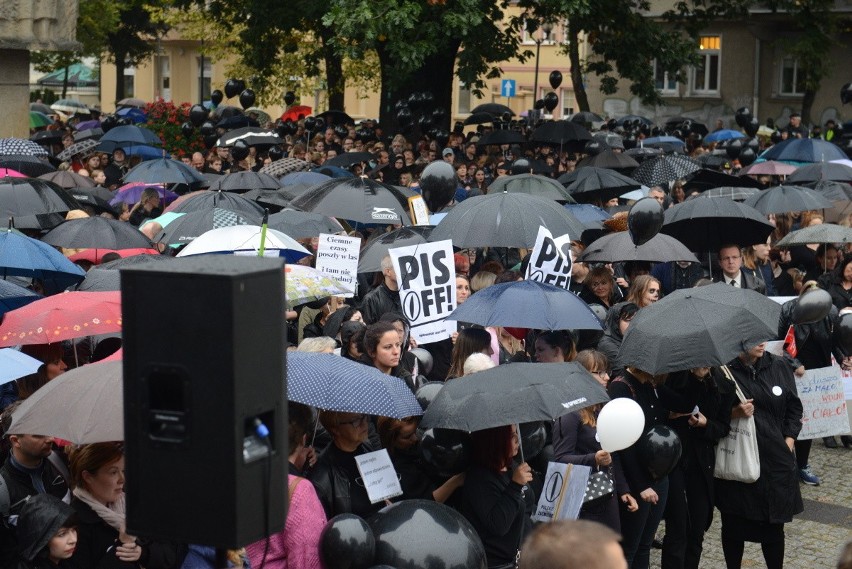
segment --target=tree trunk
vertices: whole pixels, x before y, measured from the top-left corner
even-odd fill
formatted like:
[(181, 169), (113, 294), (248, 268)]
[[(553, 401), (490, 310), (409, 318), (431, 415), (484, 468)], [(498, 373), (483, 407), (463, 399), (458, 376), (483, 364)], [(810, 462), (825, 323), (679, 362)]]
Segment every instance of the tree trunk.
[(67, 65), (64, 70), (63, 82), (62, 93), (62, 97), (64, 100), (67, 96), (67, 92), (69, 79), (69, 69), (70, 65)]
[(577, 28), (569, 22), (568, 38), (569, 44), (569, 50), (570, 72), (575, 99), (578, 107), (577, 112), (590, 111), (588, 98), (583, 81), (582, 66), (579, 53), (579, 32)]
[(124, 82), (125, 62), (125, 53), (115, 53), (116, 84), (115, 91), (115, 103), (125, 98)]
[(332, 42), (334, 35), (333, 31), (328, 28), (322, 27), (319, 34), (322, 44), (322, 50), (325, 63), (328, 100), (328, 110), (345, 110), (344, 106), (346, 81), (343, 71), (343, 62), (342, 58), (333, 47)]
[(812, 125), (811, 117), (811, 113), (817, 91), (813, 89), (805, 89), (804, 96), (802, 101), (801, 116), (803, 125)]

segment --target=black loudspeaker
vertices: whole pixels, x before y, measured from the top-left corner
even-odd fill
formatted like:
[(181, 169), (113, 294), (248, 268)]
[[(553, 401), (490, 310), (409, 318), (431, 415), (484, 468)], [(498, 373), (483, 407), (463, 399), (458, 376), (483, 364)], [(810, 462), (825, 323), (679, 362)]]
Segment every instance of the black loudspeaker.
[(126, 522), (128, 534), (227, 548), (241, 547), (282, 529), (286, 521), (288, 448), (286, 430), (284, 284), (283, 261), (279, 259), (212, 255), (178, 259), (173, 262), (121, 271), (123, 327)]

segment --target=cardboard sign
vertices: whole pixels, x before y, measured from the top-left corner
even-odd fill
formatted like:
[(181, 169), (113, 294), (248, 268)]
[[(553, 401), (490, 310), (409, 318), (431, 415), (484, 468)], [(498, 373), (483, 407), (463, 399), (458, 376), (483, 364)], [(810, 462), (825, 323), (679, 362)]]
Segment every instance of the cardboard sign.
[(570, 245), (570, 237), (566, 234), (555, 239), (547, 228), (540, 226), (535, 245), (533, 249), (527, 269), (526, 279), (549, 284), (566, 289), (570, 287), (573, 257)]
[(429, 210), (422, 196), (418, 195), (416, 196), (412, 196), (408, 198), (410, 216), (414, 225), (429, 225), (430, 223)]
[(402, 495), (400, 480), (392, 464), (386, 449), (360, 455), (355, 457), (357, 467), (371, 503), (375, 504), (390, 498)]
[(840, 368), (835, 366), (809, 370), (801, 377), (796, 379), (796, 385), (804, 409), (802, 421), (803, 425), (798, 440), (807, 440), (849, 433), (850, 429), (844, 384)]
[(353, 297), (357, 287), (357, 270), (360, 253), (360, 238), (327, 234), (320, 234), (318, 243), (316, 259), (316, 269), (339, 282), (352, 292), (340, 295), (344, 297)]
[(549, 462), (543, 489), (534, 515), (531, 518), (536, 521), (548, 522), (563, 519), (577, 519), (582, 505), (591, 471), (590, 467), (578, 465)]
[(407, 247), (393, 248), (389, 250), (396, 276), (403, 313), (411, 324), (411, 334), (419, 344), (432, 343), (449, 337), (456, 329), (456, 322), (444, 320), (456, 307), (455, 267), (451, 240), (445, 240), (438, 242), (421, 244)]

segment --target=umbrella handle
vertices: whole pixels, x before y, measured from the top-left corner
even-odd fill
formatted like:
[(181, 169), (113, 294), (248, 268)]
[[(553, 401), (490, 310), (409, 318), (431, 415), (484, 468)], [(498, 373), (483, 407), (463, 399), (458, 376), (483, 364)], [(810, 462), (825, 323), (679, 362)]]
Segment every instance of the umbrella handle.
[(523, 440), (521, 434), (520, 423), (516, 423), (516, 430), (518, 438), (519, 449), (520, 459), (521, 464), (526, 462), (524, 454), (523, 444)]
[(258, 253), (258, 257), (264, 257), (265, 249), (265, 245), (268, 223), (269, 211), (265, 207), (261, 228), (261, 234), (260, 245)]

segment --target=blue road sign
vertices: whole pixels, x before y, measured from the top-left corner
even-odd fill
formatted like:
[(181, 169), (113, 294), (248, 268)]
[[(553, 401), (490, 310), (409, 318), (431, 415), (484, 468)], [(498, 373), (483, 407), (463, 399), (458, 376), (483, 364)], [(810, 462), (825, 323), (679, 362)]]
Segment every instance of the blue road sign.
[(507, 98), (515, 96), (516, 83), (515, 80), (509, 79), (503, 79), (501, 83), (501, 95)]

